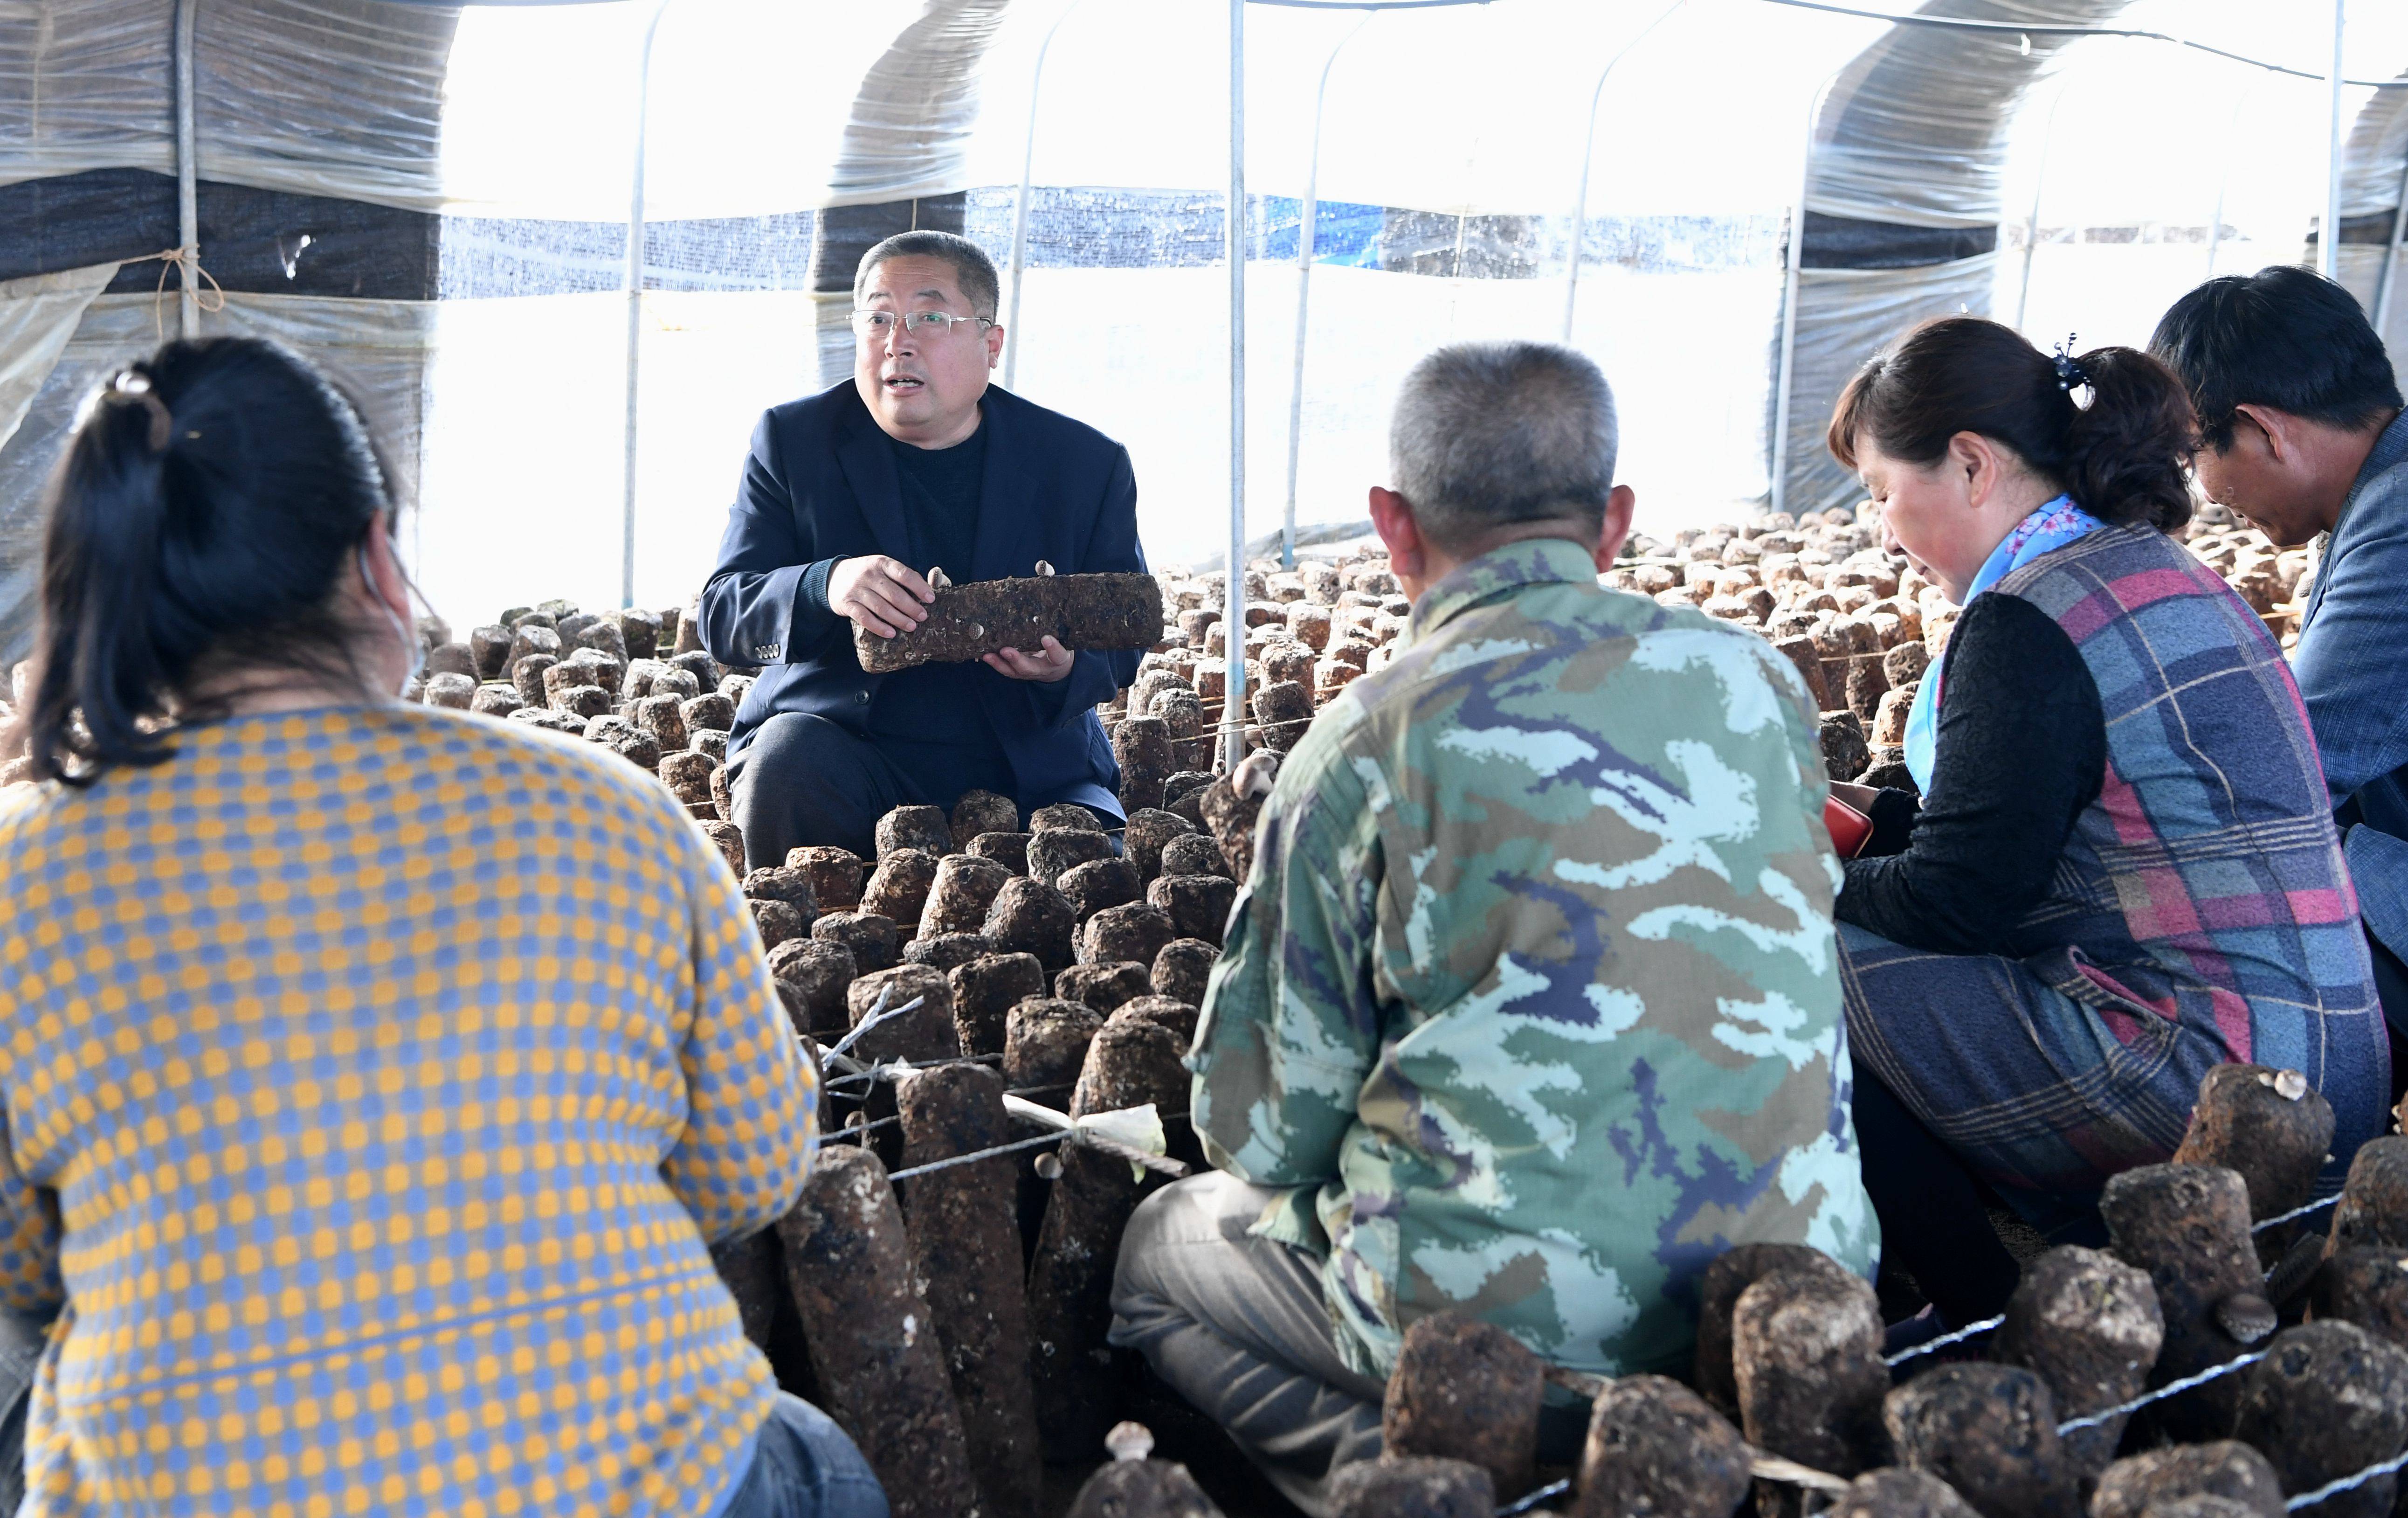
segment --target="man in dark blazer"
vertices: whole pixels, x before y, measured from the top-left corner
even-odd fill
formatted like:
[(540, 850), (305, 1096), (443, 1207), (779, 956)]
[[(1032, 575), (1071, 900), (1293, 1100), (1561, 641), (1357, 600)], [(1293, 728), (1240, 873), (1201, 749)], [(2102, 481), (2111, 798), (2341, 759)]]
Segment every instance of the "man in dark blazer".
[(1054, 639), (968, 664), (932, 664), (887, 674), (865, 673), (853, 651), (855, 624), (883, 637), (925, 619), (933, 571), (956, 583), (1029, 575), (1043, 562), (1059, 573), (1144, 571), (1127, 451), (1094, 429), (988, 384), (1003, 343), (996, 267), (977, 246), (953, 234), (918, 230), (888, 239), (867, 253), (855, 279), (856, 371), (852, 383), (770, 409), (758, 424), (700, 614), (704, 643), (721, 663), (767, 666), (738, 710), (727, 754), (735, 805), (752, 868), (780, 865), (792, 846), (830, 844), (869, 856), (877, 819), (899, 804), (951, 805), (979, 788), (1014, 798), (1025, 815), (1050, 802), (1079, 802), (1117, 823), (1119, 773), (1095, 708), (1135, 679), (1138, 653), (1064, 650)]
[(2157, 325), (2150, 349), (2183, 378), (2193, 398), (2203, 441), (2192, 459), (2198, 484), (2286, 549), (2325, 540), (2290, 665), (2315, 738), (2359, 904), (2381, 1001), (2392, 1032), (2394, 1099), (2408, 1089), (2408, 410), (2385, 347), (2349, 291), (2305, 269), (2278, 265), (2254, 275), (2214, 278), (2181, 297)]

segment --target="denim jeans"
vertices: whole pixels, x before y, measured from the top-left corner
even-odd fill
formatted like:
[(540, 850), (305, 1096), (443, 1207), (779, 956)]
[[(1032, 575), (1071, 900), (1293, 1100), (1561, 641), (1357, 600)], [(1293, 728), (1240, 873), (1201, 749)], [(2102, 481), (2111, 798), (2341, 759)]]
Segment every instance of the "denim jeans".
[(889, 1518), (889, 1506), (879, 1481), (852, 1439), (825, 1414), (800, 1398), (780, 1393), (759, 1434), (752, 1467), (721, 1511), (721, 1518)]

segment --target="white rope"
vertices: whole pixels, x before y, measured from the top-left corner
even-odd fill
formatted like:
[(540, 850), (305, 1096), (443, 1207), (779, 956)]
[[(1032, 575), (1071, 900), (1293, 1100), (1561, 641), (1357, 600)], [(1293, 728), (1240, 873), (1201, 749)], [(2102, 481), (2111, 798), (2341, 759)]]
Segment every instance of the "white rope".
[(1884, 1365), (1892, 1366), (1990, 1331), (2003, 1323), (2005, 1316), (2000, 1315), (1980, 1321), (1885, 1358)]
[(2266, 1351), (2247, 1353), (2201, 1372), (2177, 1380), (2128, 1402), (2060, 1424), (2057, 1428), (2058, 1436), (2104, 1424), (2121, 1416), (2249, 1366), (2265, 1358)]

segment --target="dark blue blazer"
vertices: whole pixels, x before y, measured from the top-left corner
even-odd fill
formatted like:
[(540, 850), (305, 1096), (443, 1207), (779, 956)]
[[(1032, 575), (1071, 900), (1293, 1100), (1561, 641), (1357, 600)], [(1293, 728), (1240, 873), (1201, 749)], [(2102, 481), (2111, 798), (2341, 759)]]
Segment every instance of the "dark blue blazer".
[[(827, 572), (839, 558), (882, 553), (910, 563), (900, 481), (890, 442), (849, 380), (821, 394), (768, 409), (755, 430), (713, 572), (701, 599), (701, 634), (711, 656), (724, 664), (766, 666), (738, 710), (728, 753), (737, 759), (765, 718), (787, 711), (818, 715), (863, 736), (883, 676), (864, 672), (853, 651), (852, 624), (826, 607)], [(1145, 571), (1137, 530), (1135, 480), (1126, 449), (1091, 427), (990, 385), (982, 402), (985, 433), (984, 480), (969, 579), (1027, 576), (1039, 559), (1066, 573)], [(979, 703), (962, 720), (987, 723), (1011, 767), (1024, 808), (1070, 800), (1120, 815), (1117, 767), (1095, 708), (1135, 679), (1140, 653), (1081, 651), (1068, 676), (1052, 685), (1010, 680), (981, 665), (975, 672)]]

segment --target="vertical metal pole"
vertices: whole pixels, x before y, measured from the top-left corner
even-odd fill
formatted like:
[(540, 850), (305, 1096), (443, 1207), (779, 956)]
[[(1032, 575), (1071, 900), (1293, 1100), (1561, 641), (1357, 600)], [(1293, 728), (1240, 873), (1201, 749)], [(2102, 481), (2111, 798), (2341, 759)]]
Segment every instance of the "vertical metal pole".
[(624, 426), (623, 606), (634, 606), (637, 551), (638, 409), (645, 210), (645, 183), (649, 78), (654, 40), (669, 0), (658, 0), (645, 34), (640, 54), (624, 274), (626, 299), (625, 358), (625, 409)]
[(1002, 384), (1010, 391), (1016, 383), (1016, 359), (1020, 345), (1018, 329), (1032, 188), (1033, 152), (1039, 104), (1046, 59), (1056, 33), (1082, 0), (1070, 0), (1047, 32), (1040, 45), (1031, 80), (1027, 117), (1025, 130), (1023, 168), (1016, 195), (1010, 267), (1011, 291), (1005, 326), (1007, 343)]
[(1244, 108), (1244, 0), (1229, 0), (1229, 178), (1225, 225), (1229, 273), (1229, 367), (1230, 498), (1225, 604), (1226, 672), (1225, 685), (1224, 760), (1231, 773), (1244, 756), (1245, 668), (1244, 630), (1245, 432), (1244, 392), (1246, 221)]
[(2027, 219), (2022, 265), (2014, 325), (2020, 333), (2025, 325), (2030, 280), (2035, 255), (2039, 217), (2053, 145), (2054, 125), (2065, 91), (2061, 82), (2053, 93), (2043, 129), (2042, 140)]
[(195, 24), (198, 0), (179, 0), (176, 14), (175, 47), (175, 119), (179, 210), (179, 336), (188, 340), (199, 337), (198, 308), (195, 99)]
[(2343, 108), (2345, 0), (2332, 0), (2332, 52), (2328, 82), (2329, 123), (2326, 207), (2318, 250), (2318, 272), (2328, 279), (2338, 279), (2338, 251), (2341, 236), (2342, 184), (2344, 162)]
[(2398, 278), (2398, 265), (2401, 256), (2404, 239), (2408, 239), (2408, 157), (2403, 157), (2403, 168), (2386, 260), (2379, 276), (2373, 314), (2375, 330), (2379, 340), (2386, 332)]
[(2240, 126), (2249, 95), (2259, 80), (2254, 74), (2236, 93), (2230, 120), (2228, 124), (2226, 151), (2221, 154), (2215, 210), (2208, 236), (2206, 278), (2214, 278), (2219, 250), (2233, 152), (2232, 148), (2238, 139)]
[(1308, 333), (1310, 282), (1315, 247), (1319, 152), (1327, 85), (1340, 53), (1369, 22), (1374, 12), (1369, 12), (1332, 48), (1320, 77), (1316, 95), (1306, 185), (1301, 207), (1298, 243), (1298, 282), (1289, 415), (1283, 546), (1283, 566), (1293, 570), (1296, 560), (1296, 527), (1304, 370)]
[(1798, 198), (1794, 207), (1789, 231), (1778, 371), (1770, 498), (1772, 513), (1786, 511), (1788, 453), (1805, 222), (1813, 165), (1814, 135), (1820, 113), (1840, 74), (1836, 70), (1818, 88), (1810, 106)]
[(1676, 0), (1611, 58), (1600, 72), (1593, 91), (1577, 191), (1573, 201), (1562, 340), (1568, 346), (1572, 340), (1580, 266), (1584, 252), (1585, 218), (1598, 121), (1603, 90), (1618, 65), (1652, 32), (1684, 5), (1685, 0)]

